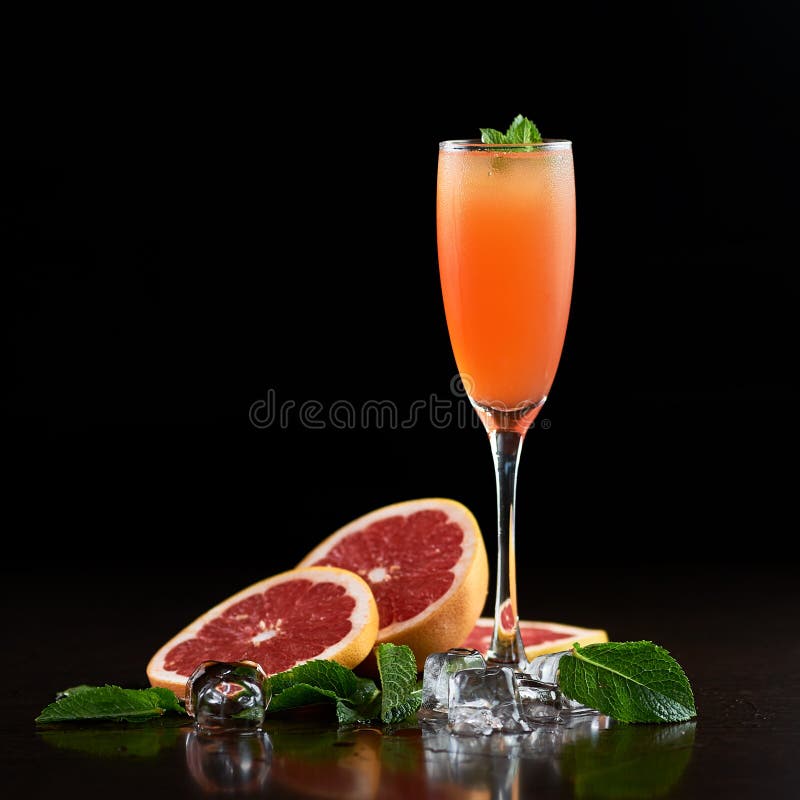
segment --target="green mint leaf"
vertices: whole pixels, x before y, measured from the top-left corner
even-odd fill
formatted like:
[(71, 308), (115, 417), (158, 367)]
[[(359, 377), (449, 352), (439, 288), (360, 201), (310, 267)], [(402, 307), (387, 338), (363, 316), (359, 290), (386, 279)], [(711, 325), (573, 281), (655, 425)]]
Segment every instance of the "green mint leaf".
[(79, 685), (61, 691), (56, 694), (56, 700), (60, 700), (64, 697), (71, 696), (78, 694), (85, 691), (90, 691), (96, 688), (89, 685)]
[(519, 114), (511, 123), (505, 136), (505, 143), (538, 143), (542, 141), (541, 135), (536, 125), (528, 119)]
[[(491, 128), (480, 128), (482, 144), (504, 144), (513, 145), (542, 143), (542, 137), (536, 125), (524, 116), (518, 115), (512, 122), (505, 134), (498, 130)], [(515, 148), (515, 150), (523, 150), (526, 148)]]
[(505, 134), (498, 130), (490, 128), (480, 128), (481, 134), (481, 141), (485, 144), (503, 144), (507, 143)]
[(281, 711), (322, 702), (331, 702), (337, 705), (337, 715), (340, 706), (350, 708), (361, 719), (363, 715), (362, 707), (369, 705), (379, 693), (375, 683), (371, 679), (358, 677), (350, 670), (333, 661), (313, 660), (283, 672), (269, 677), (272, 694), (272, 699), (268, 707), (268, 711)]
[(360, 706), (368, 706), (377, 699), (379, 700), (381, 693), (372, 679), (357, 677), (358, 684), (349, 701)]
[(342, 725), (359, 723), (368, 721), (361, 718), (361, 716), (355, 708), (342, 701), (337, 701), (336, 706), (337, 721)]
[(160, 687), (152, 687), (146, 690), (144, 690), (157, 697), (159, 706), (166, 711), (172, 711), (181, 714), (186, 714), (184, 707), (179, 701), (174, 692), (168, 689)]
[(166, 689), (152, 688), (142, 690), (126, 689), (112, 685), (93, 687), (83, 685), (60, 692), (57, 700), (47, 706), (36, 719), (37, 723), (44, 724), (86, 720), (140, 721), (161, 716), (167, 711), (184, 714), (185, 712), (172, 692)]
[(349, 697), (357, 688), (357, 678), (353, 672), (334, 661), (322, 660), (317, 659), (306, 662), (281, 673), (273, 675), (269, 678), (273, 696), (283, 691), (294, 684), (307, 684), (332, 693), (339, 697)]
[(393, 724), (404, 720), (417, 711), (421, 704), (421, 689), (418, 684), (416, 661), (412, 650), (406, 645), (379, 644), (375, 649), (375, 653), (379, 671), (382, 691), (380, 720), (386, 724)]
[(375, 694), (371, 700), (365, 703), (353, 705), (343, 701), (337, 701), (336, 709), (338, 722), (342, 724), (369, 723), (381, 720), (381, 694), (377, 689)]
[(623, 722), (678, 722), (688, 720), (696, 716), (693, 694), (690, 684), (682, 668), (667, 650), (648, 641), (618, 643), (610, 642), (582, 647), (576, 643), (572, 655), (564, 656), (559, 663), (559, 681), (562, 691), (569, 697)]
[(273, 694), (268, 710), (272, 712), (282, 711), (323, 702), (335, 702), (339, 699), (335, 692), (304, 683), (296, 683), (277, 694)]

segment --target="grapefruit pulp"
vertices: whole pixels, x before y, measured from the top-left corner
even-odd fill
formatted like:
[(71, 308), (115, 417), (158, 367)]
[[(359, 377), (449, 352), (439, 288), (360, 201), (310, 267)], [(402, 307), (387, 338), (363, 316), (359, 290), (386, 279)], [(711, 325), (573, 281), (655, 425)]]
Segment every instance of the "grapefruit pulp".
[(309, 567), (282, 573), (256, 583), (225, 600), (198, 618), (160, 648), (147, 665), (147, 675), (152, 685), (172, 689), (180, 698), (184, 695), (186, 682), (198, 664), (207, 660), (232, 662), (250, 660), (259, 663), (268, 674), (274, 674), (311, 659), (331, 659), (351, 669), (358, 664), (371, 652), (378, 629), (378, 611), (370, 589), (357, 574), (333, 567)]
[(489, 580), (487, 557), (482, 535), (474, 516), (463, 504), (448, 499), (426, 498), (398, 503), (378, 509), (349, 523), (323, 541), (300, 562), (300, 566), (333, 566), (355, 572), (365, 580), (374, 595), (380, 618), (376, 644), (387, 642), (408, 645), (415, 653), (418, 669), (422, 670), (427, 655), (459, 646), (471, 632), (484, 606)]

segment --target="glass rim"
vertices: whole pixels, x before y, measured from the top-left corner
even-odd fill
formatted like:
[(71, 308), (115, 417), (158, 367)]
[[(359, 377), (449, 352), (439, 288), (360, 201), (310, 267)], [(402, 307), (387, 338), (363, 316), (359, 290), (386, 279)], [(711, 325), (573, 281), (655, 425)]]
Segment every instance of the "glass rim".
[(571, 149), (572, 141), (565, 139), (552, 139), (548, 138), (536, 143), (513, 143), (509, 144), (501, 143), (485, 143), (478, 139), (463, 139), (447, 140), (439, 142), (439, 149), (446, 151), (508, 151), (529, 152), (533, 150), (564, 150)]

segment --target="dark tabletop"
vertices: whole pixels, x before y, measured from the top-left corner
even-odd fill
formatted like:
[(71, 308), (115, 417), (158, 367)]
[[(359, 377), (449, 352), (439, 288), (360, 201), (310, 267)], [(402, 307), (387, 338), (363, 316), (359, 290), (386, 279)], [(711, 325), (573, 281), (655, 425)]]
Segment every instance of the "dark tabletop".
[[(599, 716), (569, 727), (543, 728), (530, 736), (471, 739), (418, 728), (341, 730), (324, 714), (268, 719), (265, 736), (227, 739), (197, 737), (180, 719), (153, 726), (77, 726), (37, 730), (32, 720), (58, 690), (74, 684), (112, 682), (131, 687), (145, 685), (144, 668), (151, 652), (203, 608), (189, 578), (163, 582), (127, 573), (100, 577), (73, 565), (61, 575), (52, 573), (37, 590), (32, 574), (8, 574), (4, 585), (13, 634), (0, 743), (4, 794), (8, 797), (176, 797), (214, 794), (280, 797), (471, 797), (670, 797), (795, 798), (800, 774), (800, 671), (796, 668), (800, 650), (794, 631), (798, 609), (797, 583), (788, 567), (718, 565), (714, 570), (684, 564), (657, 571), (640, 566), (576, 572), (550, 569), (535, 577), (522, 571), (520, 601), (523, 616), (605, 627), (613, 640), (649, 638), (667, 647), (684, 667), (693, 684), (698, 710), (697, 722), (658, 726), (622, 726)], [(234, 573), (219, 577), (219, 598), (238, 586)]]
[[(394, 14), (391, 26), (333, 25), (308, 45), (309, 11), (277, 29), (292, 51), (269, 45), (269, 26), (195, 15), (176, 24), (126, 14), (123, 24), (48, 25), (43, 15), (14, 28), (0, 157), (0, 226), (7, 334), (4, 499), (0, 581), (5, 685), (0, 716), (0, 793), (5, 798), (179, 798), (215, 792), (279, 797), (416, 798), (561, 797), (792, 798), (800, 796), (800, 594), (795, 571), (784, 557), (777, 539), (796, 515), (796, 480), (784, 462), (796, 449), (797, 190), (790, 167), (797, 152), (796, 34), (779, 4), (730, 3), (636, 14), (618, 4), (594, 3), (569, 16), (561, 7), (512, 18), (463, 15), (470, 35), (457, 36), (453, 14)], [(36, 728), (34, 718), (59, 690), (82, 683), (144, 687), (149, 656), (192, 619), (248, 584), (291, 567), (338, 526), (382, 505), (419, 497), (450, 497), (467, 503), (487, 533), (494, 523), (493, 475), (485, 436), (451, 380), (456, 371), (443, 312), (436, 255), (435, 202), (438, 141), (477, 135), (477, 125), (505, 126), (515, 113), (532, 114), (544, 133), (575, 141), (578, 225), (573, 309), (556, 381), (522, 459), (517, 543), (520, 616), (606, 629), (613, 640), (650, 639), (670, 649), (693, 682), (697, 721), (675, 726), (614, 726), (602, 719), (525, 738), (457, 739), (418, 729), (340, 731), (322, 716), (269, 719), (262, 738), (198, 740), (186, 726)], [(424, 400), (420, 422), (313, 428), (298, 419), (302, 404), (350, 402), (356, 410), (388, 397), (403, 419)], [(288, 420), (258, 427), (247, 415), (272, 396)], [(450, 423), (433, 414), (444, 400)]]

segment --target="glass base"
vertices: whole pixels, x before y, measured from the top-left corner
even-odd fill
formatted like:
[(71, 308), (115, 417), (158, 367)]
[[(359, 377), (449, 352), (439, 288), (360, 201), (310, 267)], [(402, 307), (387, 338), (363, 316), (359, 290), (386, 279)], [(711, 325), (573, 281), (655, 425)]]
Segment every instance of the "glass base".
[(517, 620), (507, 628), (503, 624), (503, 615), (502, 610), (499, 619), (495, 624), (495, 634), (492, 642), (485, 656), (487, 664), (495, 666), (509, 666), (516, 670), (524, 672), (529, 665)]

